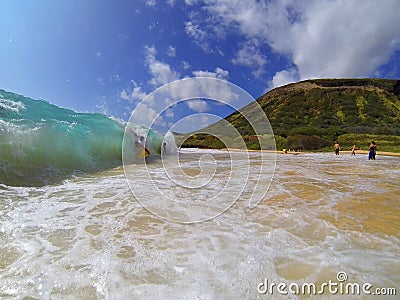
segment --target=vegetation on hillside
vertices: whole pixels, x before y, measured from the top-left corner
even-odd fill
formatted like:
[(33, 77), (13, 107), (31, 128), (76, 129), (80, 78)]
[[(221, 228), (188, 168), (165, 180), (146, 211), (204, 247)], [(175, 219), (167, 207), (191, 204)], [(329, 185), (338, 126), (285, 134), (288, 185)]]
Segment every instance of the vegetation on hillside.
[[(318, 79), (316, 80), (308, 80), (280, 87), (270, 91), (256, 100), (262, 108), (269, 119), (275, 135), (277, 149), (288, 148), (293, 149), (314, 150), (329, 149), (333, 142), (338, 139), (345, 147), (350, 146), (354, 143), (368, 144), (372, 138), (380, 145), (380, 150), (400, 152), (400, 80), (372, 79)], [(248, 149), (259, 149), (260, 137), (256, 137), (249, 123), (243, 117), (240, 112), (236, 112), (225, 118), (240, 132)], [(190, 137), (184, 135), (182, 147), (193, 147), (224, 148), (223, 144), (215, 137), (194, 134)], [(256, 103), (251, 103), (240, 111), (244, 112), (250, 112)], [(218, 122), (208, 127), (210, 129), (220, 126)]]

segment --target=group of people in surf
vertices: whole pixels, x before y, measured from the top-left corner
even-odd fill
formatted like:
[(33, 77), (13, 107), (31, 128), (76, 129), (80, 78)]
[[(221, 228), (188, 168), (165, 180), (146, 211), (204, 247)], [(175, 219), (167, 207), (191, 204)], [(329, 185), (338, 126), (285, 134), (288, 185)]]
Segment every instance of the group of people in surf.
[[(375, 141), (371, 141), (371, 143), (369, 147), (368, 159), (371, 160), (375, 160), (377, 148)], [(338, 141), (336, 141), (334, 146), (336, 155), (340, 155), (339, 154), (341, 147)], [(361, 148), (357, 148), (357, 146), (355, 142), (354, 145), (348, 150), (351, 150), (351, 155), (355, 155), (355, 151), (357, 150), (361, 150)]]

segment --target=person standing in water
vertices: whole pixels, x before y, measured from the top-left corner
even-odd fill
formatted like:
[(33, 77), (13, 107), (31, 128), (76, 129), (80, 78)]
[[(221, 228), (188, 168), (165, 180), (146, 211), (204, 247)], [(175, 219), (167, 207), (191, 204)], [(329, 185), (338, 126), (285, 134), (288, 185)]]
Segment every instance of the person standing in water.
[(351, 150), (351, 155), (355, 155), (356, 145), (356, 143), (354, 143), (354, 144), (350, 150)]
[(377, 147), (375, 142), (373, 141), (372, 140), (369, 148), (369, 154), (368, 159), (370, 160), (372, 160), (370, 159), (375, 160), (376, 153)]
[(339, 155), (340, 147), (340, 145), (338, 141), (336, 141), (334, 146), (335, 150), (335, 155)]
[(163, 144), (163, 152), (165, 155), (166, 151), (166, 147), (167, 145), (165, 141)]
[(141, 137), (136, 141), (135, 142), (135, 146), (137, 147), (138, 151), (138, 157), (143, 157), (145, 158), (149, 156), (150, 154), (150, 150), (143, 136), (139, 136)]

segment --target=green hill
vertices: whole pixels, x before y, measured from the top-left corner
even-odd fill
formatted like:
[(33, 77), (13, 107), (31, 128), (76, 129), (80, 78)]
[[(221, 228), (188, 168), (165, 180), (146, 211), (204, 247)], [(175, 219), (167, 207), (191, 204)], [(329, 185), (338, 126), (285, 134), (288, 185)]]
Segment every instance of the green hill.
[[(277, 149), (288, 148), (293, 149), (298, 148), (309, 150), (331, 149), (333, 141), (338, 139), (345, 149), (355, 143), (366, 148), (372, 138), (377, 141), (379, 150), (400, 152), (400, 80), (372, 79), (318, 79), (316, 80), (308, 80), (283, 86), (270, 91), (256, 100), (265, 112), (271, 123), (276, 139)], [(250, 103), (249, 105), (225, 118), (229, 122), (240, 132), (250, 150), (259, 148), (258, 141), (250, 125), (243, 117), (241, 112), (251, 112), (255, 103)], [(222, 148), (223, 144), (214, 137), (196, 134), (188, 138), (188, 134), (177, 138), (181, 140), (187, 138), (183, 143), (182, 147), (197, 147)], [(210, 129), (220, 126), (221, 121), (209, 126)]]

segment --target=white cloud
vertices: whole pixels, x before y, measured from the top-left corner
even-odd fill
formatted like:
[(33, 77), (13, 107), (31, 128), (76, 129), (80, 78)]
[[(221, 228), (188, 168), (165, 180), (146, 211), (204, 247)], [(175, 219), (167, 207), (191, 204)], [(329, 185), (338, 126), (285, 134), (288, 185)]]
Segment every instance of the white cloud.
[(170, 130), (175, 132), (186, 133), (193, 132), (193, 131), (201, 129), (207, 126), (220, 120), (221, 118), (215, 115), (204, 113), (197, 113), (199, 114), (190, 115), (178, 121), (171, 126)]
[(164, 103), (168, 106), (173, 104), (175, 102), (173, 100), (167, 97), (168, 98), (164, 98)]
[(151, 47), (145, 46), (146, 62), (149, 69), (149, 73), (153, 76), (149, 82), (154, 86), (160, 86), (172, 81), (178, 80), (180, 76), (179, 73), (173, 70), (170, 65), (157, 60), (156, 57), (157, 51), (155, 47)]
[(176, 1), (174, 0), (167, 0), (166, 3), (172, 7), (174, 6)]
[(278, 72), (274, 75), (272, 80), (269, 86), (269, 88), (273, 88), (291, 83), (296, 82), (299, 80), (298, 73), (296, 69), (290, 69), (288, 70), (283, 70)]
[(182, 66), (184, 70), (186, 70), (190, 68), (191, 67), (189, 63), (186, 61), (182, 61), (181, 64), (182, 62)]
[(214, 72), (198, 70), (199, 71), (193, 71), (193, 75), (196, 77), (207, 77), (214, 78), (223, 79), (227, 80), (229, 76), (229, 72), (226, 70), (221, 69), (223, 68), (217, 67)]
[(128, 93), (124, 88), (120, 94), (120, 98), (121, 98), (128, 101), (137, 100), (141, 100), (148, 96), (142, 89), (142, 87), (138, 85), (135, 81), (133, 81), (132, 80), (133, 86), (132, 92)]
[(210, 109), (206, 101), (202, 100), (190, 100), (185, 102), (189, 108), (197, 112), (204, 112)]
[(130, 98), (127, 92), (125, 91), (127, 90), (123, 90), (120, 94), (120, 98), (121, 98), (125, 100), (130, 100)]
[(169, 109), (168, 108), (165, 112), (166, 117), (171, 118), (175, 117), (174, 116), (174, 114), (173, 110)]
[(300, 78), (321, 77), (352, 77), (369, 76), (381, 65), (388, 61), (391, 55), (400, 48), (400, 19), (397, 11), (393, 8), (398, 6), (398, 1), (381, 1), (378, 6), (376, 1), (364, 1), (360, 3), (354, 1), (336, 2), (326, 1), (322, 3), (316, 2), (305, 11), (303, 15), (304, 21), (293, 25), (291, 29), (293, 45), (291, 50), (293, 61), (298, 66)]
[(146, 56), (146, 57), (150, 57), (155, 58), (156, 54), (157, 56), (157, 51), (155, 47), (145, 46), (144, 48)]
[[(264, 64), (264, 58), (260, 51), (261, 46), (270, 47), (275, 53), (286, 56), (297, 69), (299, 79), (333, 77), (360, 77), (373, 75), (379, 67), (387, 62), (394, 53), (400, 49), (400, 21), (397, 0), (385, 0), (378, 3), (374, 0), (356, 1), (332, 0), (313, 0), (303, 1), (291, 0), (268, 2), (253, 0), (203, 0), (203, 7), (208, 13), (208, 17), (201, 23), (186, 22), (186, 32), (192, 37), (206, 43), (214, 31), (230, 33), (239, 33), (247, 41), (237, 53), (232, 62), (238, 64), (251, 66)], [(285, 78), (296, 78), (293, 74), (292, 65), (286, 70), (279, 70), (274, 78), (277, 83)], [(254, 49), (245, 44), (256, 39), (258, 43), (253, 43)]]
[(199, 0), (185, 0), (185, 3), (188, 5), (193, 5), (199, 2)]
[(171, 67), (167, 64), (156, 60), (149, 62), (149, 70), (151, 74), (153, 77), (150, 81), (151, 84), (155, 86), (159, 86), (175, 80), (179, 79), (179, 75), (177, 72), (173, 71)]
[(142, 124), (146, 125), (146, 127), (153, 123), (153, 122), (158, 125), (165, 126), (166, 124), (162, 117), (160, 115), (156, 110), (146, 104), (142, 102), (135, 109), (132, 113), (132, 118), (129, 120), (136, 124)]
[(205, 40), (207, 33), (204, 29), (203, 31), (198, 24), (195, 24), (191, 21), (189, 21), (185, 23), (185, 30), (188, 35), (193, 38), (197, 41), (200, 41), (198, 42)]
[(229, 75), (229, 72), (226, 70), (221, 69), (223, 68), (217, 67), (215, 70), (216, 75), (217, 73), (217, 78), (224, 79), (228, 79)]
[(156, 6), (156, 0), (147, 0), (146, 2), (146, 6), (152, 7)]
[(167, 54), (169, 57), (176, 57), (176, 48), (171, 45), (168, 47)]
[[(248, 93), (239, 87), (226, 81), (214, 77), (217, 74), (223, 74), (227, 77), (227, 71), (217, 67), (213, 77), (207, 77), (187, 78), (169, 83), (155, 90), (144, 98), (137, 104), (131, 119), (133, 123), (139, 123), (147, 127), (151, 126), (153, 120), (157, 120), (156, 124), (164, 128), (157, 128), (162, 132), (170, 129), (165, 127), (168, 123), (158, 116), (161, 115), (165, 118), (168, 118), (168, 122), (172, 121), (176, 121), (177, 116), (173, 107), (183, 107), (179, 105), (187, 106), (190, 110), (196, 113), (203, 113), (210, 110), (214, 106), (208, 101), (212, 101), (213, 105), (220, 104), (224, 104), (236, 109), (240, 108), (254, 100)], [(131, 94), (124, 91), (121, 92), (121, 97), (126, 98), (130, 100), (141, 91), (134, 82), (135, 86)]]
[(212, 53), (213, 51), (209, 43), (209, 38), (211, 37), (211, 33), (201, 28), (199, 24), (195, 24), (193, 21), (189, 21), (185, 23), (185, 31), (188, 36), (192, 38), (195, 43), (205, 52), (208, 53)]
[[(228, 82), (224, 80), (216, 80), (212, 77), (207, 78), (190, 78), (184, 79), (180, 81), (175, 82), (165, 87), (164, 92), (169, 98), (174, 99), (183, 99), (204, 98), (211, 99), (229, 104), (234, 104), (241, 100), (238, 93), (238, 88), (233, 88), (233, 85)], [(248, 104), (248, 102), (242, 105)]]
[(142, 90), (142, 89), (139, 85), (138, 87), (135, 81), (134, 83), (135, 87), (133, 89), (131, 96), (132, 99), (142, 100), (143, 98), (147, 96), (147, 94), (143, 91)]
[(260, 50), (260, 43), (258, 39), (252, 38), (241, 45), (241, 49), (237, 51), (235, 57), (232, 61), (233, 64), (245, 66), (249, 67), (253, 69), (253, 74), (256, 78), (260, 78), (265, 71), (264, 69), (267, 62), (265, 55), (262, 54)]

